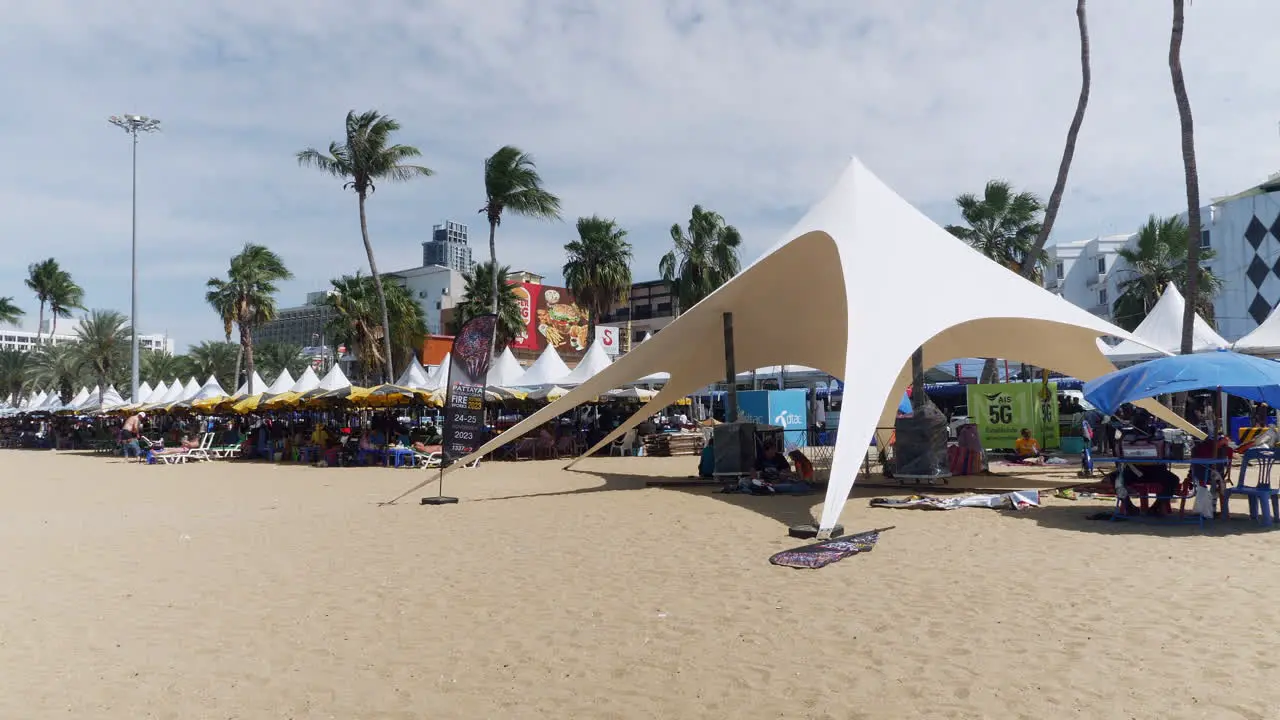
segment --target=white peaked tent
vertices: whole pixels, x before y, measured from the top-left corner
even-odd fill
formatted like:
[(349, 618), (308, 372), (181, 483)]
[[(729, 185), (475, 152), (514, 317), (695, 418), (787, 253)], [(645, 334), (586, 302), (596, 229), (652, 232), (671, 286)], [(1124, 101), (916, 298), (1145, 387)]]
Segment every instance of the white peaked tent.
[(203, 400), (207, 400), (226, 397), (226, 393), (214, 375), (211, 374), (195, 395), (183, 401), (183, 402), (192, 403)]
[(320, 385), (320, 380), (314, 371), (309, 365), (288, 390), (288, 392), (297, 393), (305, 393), (315, 389)]
[(92, 392), (89, 400), (81, 409), (82, 412), (106, 412), (125, 406), (125, 402), (113, 385), (109, 385), (105, 391), (101, 391), (102, 397), (102, 402), (98, 403), (98, 388), (95, 388), (95, 392)]
[(292, 388), (296, 381), (285, 368), (269, 386), (261, 391), (267, 395), (275, 395), (287, 392)]
[[(255, 396), (263, 392), (267, 387), (267, 383), (264, 382), (256, 370), (251, 377)], [(239, 400), (248, 396), (249, 381), (245, 381), (240, 387), (233, 396), (233, 399)]]
[(64, 410), (72, 411), (76, 410), (89, 401), (90, 397), (89, 391), (86, 387), (82, 387), (74, 397), (68, 402), (64, 408)]
[[(516, 360), (509, 347), (504, 350), (502, 354), (492, 362), (486, 378), (486, 385), (490, 387), (514, 387), (525, 371)], [(445, 380), (448, 376), (448, 370), (446, 366), (444, 377)]]
[(539, 387), (545, 385), (559, 384), (561, 380), (570, 374), (570, 370), (560, 357), (552, 345), (548, 344), (544, 350), (537, 359), (513, 384), (519, 387)]
[(426, 371), (415, 355), (411, 362), (394, 384), (400, 387), (407, 388), (429, 390), (435, 388), (428, 385), (428, 376)]
[(557, 381), (557, 384), (568, 386), (581, 384), (611, 365), (612, 361), (604, 347), (598, 335), (577, 366), (566, 376)]
[(1235, 342), (1231, 347), (1236, 351), (1249, 354), (1273, 356), (1280, 355), (1280, 306), (1277, 306), (1257, 328)]
[(643, 337), (641, 341), (642, 343), (649, 340), (653, 337), (652, 333), (647, 331)]
[(183, 395), (184, 387), (179, 379), (174, 379), (161, 399), (154, 404), (157, 407), (163, 407), (181, 401)]
[(57, 391), (50, 392), (45, 400), (37, 409), (44, 412), (55, 412), (63, 408), (63, 404)]
[(339, 364), (335, 363), (333, 366), (318, 383), (315, 390), (326, 392), (343, 389), (344, 388), (351, 387), (351, 383), (342, 371)]
[(27, 407), (28, 410), (35, 410), (42, 406), (44, 402), (48, 399), (48, 393), (44, 391), (41, 391), (33, 395), (29, 400)]
[(143, 380), (139, 387), (137, 393), (138, 402), (142, 402), (149, 401), (153, 391), (152, 385)]
[[(1111, 348), (1104, 348), (1105, 355), (1115, 362), (1129, 362), (1154, 358), (1166, 354), (1176, 354), (1180, 352), (1185, 299), (1171, 282), (1167, 287), (1156, 304), (1132, 334), (1138, 341), (1126, 340)], [(1193, 352), (1202, 352), (1229, 347), (1229, 343), (1219, 335), (1197, 314), (1193, 323)]]
[(168, 392), (169, 388), (162, 379), (149, 393), (143, 394), (140, 386), (138, 397), (131, 400), (129, 404), (133, 405), (142, 406), (150, 405), (160, 402)]
[[(1087, 380), (1115, 370), (1094, 341), (1102, 335), (1130, 338), (1129, 334), (1000, 266), (953, 237), (902, 199), (855, 159), (827, 195), (776, 245), (718, 290), (600, 373), (451, 466), (457, 469), (610, 389), (663, 370), (671, 377), (655, 398), (584, 454), (589, 456), (670, 403), (724, 377), (723, 315), (733, 312), (736, 363), (744, 368), (800, 363), (846, 380), (842, 416), (819, 530), (827, 536), (839, 518), (876, 426), (891, 423), (910, 375), (910, 356), (921, 347), (926, 368), (951, 358), (977, 356), (1011, 358)], [(916, 288), (948, 288), (957, 276), (965, 278), (966, 293), (956, 301), (938, 303), (937, 296), (903, 291), (904, 277)], [(1194, 429), (1155, 402), (1142, 405), (1179, 428)]]
[(189, 402), (194, 399), (201, 389), (202, 385), (192, 376), (184, 386), (183, 386), (179, 402)]
[(440, 364), (432, 368), (427, 375), (427, 381), (428, 389), (435, 390), (444, 387), (447, 382), (451, 360), (451, 353), (446, 353)]

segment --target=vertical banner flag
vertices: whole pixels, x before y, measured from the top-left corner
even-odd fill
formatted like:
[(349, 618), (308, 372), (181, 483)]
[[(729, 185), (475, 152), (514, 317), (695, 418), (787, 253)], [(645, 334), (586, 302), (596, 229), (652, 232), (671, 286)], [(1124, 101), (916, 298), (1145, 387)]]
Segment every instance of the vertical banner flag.
[(442, 450), (445, 465), (471, 453), (484, 442), (484, 410), (486, 377), (490, 367), (497, 321), (496, 315), (487, 314), (474, 317), (465, 323), (454, 338), (448, 375)]

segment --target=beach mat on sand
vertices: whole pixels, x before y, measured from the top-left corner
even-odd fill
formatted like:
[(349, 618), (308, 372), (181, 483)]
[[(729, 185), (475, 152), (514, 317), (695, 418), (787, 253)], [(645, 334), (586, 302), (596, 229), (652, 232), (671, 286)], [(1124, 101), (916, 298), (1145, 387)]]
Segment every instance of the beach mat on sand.
[(893, 526), (844, 536), (780, 552), (769, 558), (770, 564), (795, 568), (814, 569), (821, 568), (855, 554), (870, 552), (878, 540), (880, 534)]

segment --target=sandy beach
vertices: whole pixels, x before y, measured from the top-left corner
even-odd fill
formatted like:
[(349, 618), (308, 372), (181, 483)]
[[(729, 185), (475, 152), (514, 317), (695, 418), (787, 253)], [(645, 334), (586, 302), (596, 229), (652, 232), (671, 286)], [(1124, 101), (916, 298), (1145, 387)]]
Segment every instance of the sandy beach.
[(868, 508), (866, 498), (890, 491), (858, 490), (841, 520), (849, 530), (894, 525), (874, 551), (813, 572), (772, 567), (769, 555), (800, 543), (786, 537), (786, 525), (806, 519), (822, 497), (778, 498), (715, 495), (708, 489), (645, 488), (646, 478), (688, 475), (691, 459), (591, 459), (569, 473), (553, 462), (489, 464), (451, 476), (446, 489), (463, 499), (457, 507), (422, 508), (417, 493), (394, 507), (376, 505), (422, 477), (411, 470), (333, 469), (229, 463), (147, 467), (79, 454), (0, 451), (0, 674), (0, 718), (1027, 718), (1265, 718), (1280, 702), (1273, 643), (1280, 575), (1271, 564), (1280, 536), (1238, 519), (1201, 533), (1188, 527), (1126, 526), (1083, 519), (1102, 503), (1057, 501), (1018, 515), (978, 509), (928, 512)]

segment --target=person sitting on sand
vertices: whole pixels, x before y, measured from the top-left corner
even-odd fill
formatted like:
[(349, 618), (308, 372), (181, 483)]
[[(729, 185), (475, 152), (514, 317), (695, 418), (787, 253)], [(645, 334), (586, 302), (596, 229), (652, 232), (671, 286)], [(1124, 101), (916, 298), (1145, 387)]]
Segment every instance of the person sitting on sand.
[[(740, 490), (756, 494), (803, 494), (810, 490), (810, 486), (793, 472), (786, 456), (780, 453), (773, 442), (766, 442), (761, 456), (756, 462), (756, 470), (751, 478), (743, 481), (740, 485)], [(806, 462), (811, 472), (812, 466)]]
[(1015, 442), (1015, 454), (1018, 462), (1030, 464), (1042, 464), (1044, 460), (1038, 443), (1032, 435), (1030, 429), (1024, 428), (1020, 431), (1020, 435)]

